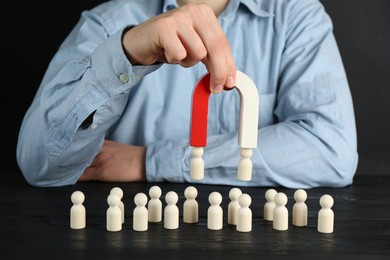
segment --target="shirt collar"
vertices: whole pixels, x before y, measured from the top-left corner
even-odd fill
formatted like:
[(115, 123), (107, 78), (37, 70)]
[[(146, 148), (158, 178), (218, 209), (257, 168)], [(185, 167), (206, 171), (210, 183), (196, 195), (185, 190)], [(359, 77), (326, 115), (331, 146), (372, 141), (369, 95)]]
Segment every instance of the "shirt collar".
[[(226, 16), (230, 16), (232, 14), (236, 13), (240, 4), (244, 4), (254, 15), (261, 17), (268, 17), (273, 16), (273, 14), (263, 9), (257, 4), (255, 0), (229, 0), (229, 3), (227, 7), (222, 14), (222, 15)], [(166, 12), (175, 8), (178, 7), (176, 0), (164, 0), (163, 8), (163, 12)]]
[(267, 11), (260, 7), (260, 5), (254, 0), (229, 0), (233, 2), (238, 2), (243, 4), (254, 14), (260, 17), (269, 17), (274, 15), (268, 11)]

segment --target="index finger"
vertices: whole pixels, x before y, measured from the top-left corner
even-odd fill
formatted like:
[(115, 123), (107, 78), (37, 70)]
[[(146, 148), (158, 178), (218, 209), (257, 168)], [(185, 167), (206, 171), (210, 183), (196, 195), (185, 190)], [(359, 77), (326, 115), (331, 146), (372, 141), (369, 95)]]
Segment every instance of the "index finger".
[(214, 93), (219, 93), (223, 90), (224, 86), (230, 88), (234, 87), (236, 78), (236, 67), (233, 58), (228, 40), (214, 13), (210, 7), (205, 4), (198, 4), (198, 11), (191, 12), (194, 16), (194, 27), (203, 42), (204, 46), (206, 47), (207, 55), (202, 61), (205, 65), (210, 74), (210, 90)]

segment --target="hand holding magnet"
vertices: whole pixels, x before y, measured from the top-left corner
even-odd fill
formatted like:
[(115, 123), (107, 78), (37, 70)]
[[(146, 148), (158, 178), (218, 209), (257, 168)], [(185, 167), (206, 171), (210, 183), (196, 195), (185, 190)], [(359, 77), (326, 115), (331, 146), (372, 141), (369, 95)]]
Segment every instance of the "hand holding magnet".
[[(257, 147), (258, 125), (259, 101), (259, 97), (257, 89), (254, 83), (247, 75), (240, 71), (237, 71), (236, 85), (235, 88), (240, 92), (240, 110), (238, 138), (238, 143), (241, 149), (240, 153), (241, 158), (238, 164), (238, 168), (237, 179), (247, 181), (251, 180), (252, 172), (252, 163), (251, 159), (252, 153), (252, 149)], [(207, 73), (199, 80), (194, 90), (192, 102), (192, 113), (190, 139), (190, 145), (193, 147), (191, 165), (191, 178), (198, 180), (204, 178), (204, 163), (202, 157), (203, 153), (203, 149), (206, 145), (207, 141), (208, 102), (211, 93), (209, 87), (210, 75)]]

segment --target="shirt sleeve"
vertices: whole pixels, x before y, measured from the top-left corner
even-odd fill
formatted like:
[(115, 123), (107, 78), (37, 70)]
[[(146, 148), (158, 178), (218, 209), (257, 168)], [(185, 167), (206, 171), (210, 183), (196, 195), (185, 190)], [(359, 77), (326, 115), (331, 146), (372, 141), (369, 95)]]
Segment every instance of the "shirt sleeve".
[(143, 76), (157, 69), (160, 65), (148, 66), (132, 66), (123, 51), (121, 38), (124, 27), (111, 34), (107, 30), (103, 19), (93, 12), (85, 11), (82, 15), (80, 20), (60, 47), (50, 63), (35, 97), (22, 122), (17, 147), (17, 157), (20, 168), (27, 181), (34, 186), (60, 186), (74, 184), (85, 169), (100, 150), (107, 132), (121, 114), (126, 104), (129, 91), (141, 80)]
[(240, 157), (240, 148), (237, 143), (237, 133), (209, 136), (204, 152), (205, 176), (202, 181), (195, 181), (190, 179), (190, 169), (191, 149), (188, 145), (188, 140), (167, 140), (154, 143), (148, 146), (147, 155), (147, 177), (149, 181), (171, 181), (248, 186), (282, 186), (292, 188), (310, 188), (323, 186), (334, 187), (342, 187), (351, 184), (356, 170), (358, 158), (355, 120), (352, 99), (347, 79), (333, 31), (332, 21), (318, 1), (291, 1), (281, 17), (275, 17), (283, 24), (281, 32), (285, 45), (280, 62), (280, 72), (276, 105), (273, 111), (278, 123), (258, 129), (258, 145), (251, 158), (253, 165), (252, 181), (246, 182), (237, 180), (237, 168)]

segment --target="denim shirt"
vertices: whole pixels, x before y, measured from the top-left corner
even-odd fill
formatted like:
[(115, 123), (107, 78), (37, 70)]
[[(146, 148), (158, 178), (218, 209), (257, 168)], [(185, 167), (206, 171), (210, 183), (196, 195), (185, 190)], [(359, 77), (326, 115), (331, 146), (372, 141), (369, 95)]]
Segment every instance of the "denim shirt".
[(124, 30), (130, 25), (137, 25), (154, 16), (177, 7), (176, 0), (159, 1), (115, 0), (106, 2), (82, 13), (79, 21), (61, 45), (51, 61), (33, 101), (24, 118), (20, 131), (17, 149), (17, 157), (20, 168), (27, 181), (33, 186), (58, 186), (75, 184), (82, 173), (91, 163), (102, 147), (104, 138), (127, 144), (146, 146), (146, 177), (149, 182), (171, 181), (242, 186), (282, 186), (292, 188), (308, 188), (321, 186), (342, 187), (352, 183), (358, 160), (355, 120), (351, 95), (346, 75), (333, 31), (332, 21), (319, 0), (231, 0), (218, 19), (229, 41), (236, 67), (250, 77), (258, 89), (260, 106), (259, 110), (258, 143), (252, 154), (253, 172), (251, 181), (240, 181), (236, 179), (240, 150), (237, 140), (240, 104), (239, 92), (233, 90), (211, 95), (209, 101), (207, 145), (204, 150), (205, 179), (195, 181), (190, 178), (191, 148), (189, 144), (192, 92), (197, 81), (207, 72), (205, 66), (201, 63), (189, 68), (169, 64), (145, 66), (133, 66), (127, 59), (122, 46), (121, 38)]

